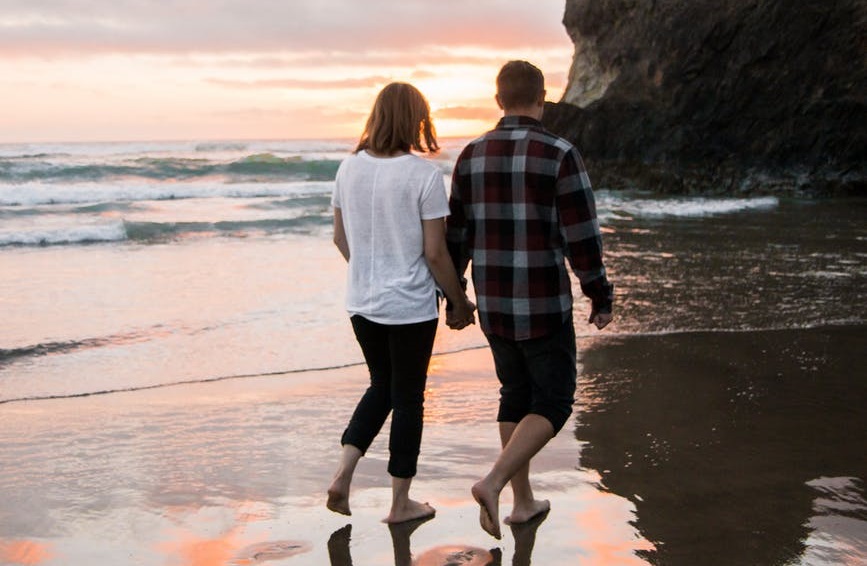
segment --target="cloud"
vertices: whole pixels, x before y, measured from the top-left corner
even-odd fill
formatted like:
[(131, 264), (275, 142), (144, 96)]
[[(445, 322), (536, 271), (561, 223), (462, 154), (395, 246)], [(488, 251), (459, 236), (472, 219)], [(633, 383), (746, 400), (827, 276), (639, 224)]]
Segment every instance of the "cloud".
[(349, 122), (356, 122), (367, 117), (368, 113), (344, 108), (314, 106), (310, 107), (275, 108), (271, 107), (247, 107), (238, 109), (214, 111), (208, 114), (218, 118), (252, 119), (273, 118), (297, 120), (305, 120), (314, 122), (324, 119), (334, 122), (344, 123)]
[(555, 89), (563, 89), (566, 85), (568, 81), (568, 76), (567, 72), (559, 71), (553, 72), (549, 71), (545, 73), (545, 79), (546, 87), (549, 91)]
[[(367, 52), (349, 51), (306, 51), (265, 53), (177, 54), (170, 55), (166, 60), (167, 64), (182, 68), (200, 68), (217, 66), (222, 69), (282, 70), (287, 69), (337, 67), (401, 67), (414, 69), (412, 78), (429, 78), (435, 75), (431, 68), (445, 66), (489, 66), (499, 63), (503, 57), (502, 51), (483, 49), (464, 50), (436, 46), (397, 50), (383, 50)], [(552, 50), (549, 54), (562, 54), (562, 50)]]
[(294, 79), (290, 78), (278, 79), (265, 79), (249, 81), (220, 79), (214, 78), (207, 79), (208, 83), (231, 88), (255, 89), (270, 88), (308, 90), (324, 90), (370, 88), (379, 87), (391, 82), (392, 78), (381, 76), (371, 76), (367, 77), (326, 80)]
[(434, 78), (438, 75), (430, 71), (424, 70), (417, 70), (412, 73), (412, 79), (425, 79)]
[(497, 108), (472, 106), (451, 106), (439, 109), (433, 112), (435, 118), (440, 119), (470, 120), (495, 121), (502, 115)]
[(188, 0), (184, 2), (143, 2), (136, 0), (94, 0), (87, 2), (72, 0), (4, 0), (0, 12), (0, 53), (48, 55), (115, 52), (166, 53), (186, 52), (203, 53), (302, 51), (316, 50), (366, 53), (381, 50), (394, 51), (434, 45), (462, 45), (494, 48), (562, 45), (565, 35), (561, 22), (564, 7), (562, 0), (538, 0), (534, 2), (516, 2), (508, 0), (441, 0), (434, 2), (426, 0), (319, 0), (306, 2), (279, 0)]
[(240, 137), (279, 138), (293, 137), (340, 138), (355, 138), (362, 129), (367, 113), (346, 108), (317, 106), (291, 106), (251, 106), (235, 109), (227, 109), (210, 112), (202, 118), (208, 122), (220, 124), (221, 130), (256, 132)]

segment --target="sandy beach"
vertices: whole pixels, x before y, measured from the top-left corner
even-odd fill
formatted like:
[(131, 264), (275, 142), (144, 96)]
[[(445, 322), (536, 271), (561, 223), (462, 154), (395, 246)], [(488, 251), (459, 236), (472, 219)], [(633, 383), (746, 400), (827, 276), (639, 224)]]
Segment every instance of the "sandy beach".
[[(0, 564), (46, 565), (111, 564), (211, 566), (221, 564), (385, 565), (508, 564), (566, 565), (689, 564), (701, 557), (704, 564), (853, 564), (867, 555), (867, 525), (863, 486), (864, 417), (860, 409), (865, 393), (863, 381), (852, 379), (845, 353), (864, 343), (864, 327), (812, 331), (598, 338), (579, 340), (581, 397), (574, 420), (539, 454), (533, 471), (538, 496), (551, 500), (552, 510), (540, 523), (505, 531), (500, 542), (480, 530), (469, 488), (496, 455), (496, 385), (487, 348), (439, 356), (432, 361), (426, 404), (426, 425), (415, 495), (437, 507), (434, 520), (391, 529), (379, 521), (386, 514), (391, 491), (385, 475), (387, 436), (381, 435), (359, 467), (351, 496), (352, 518), (325, 510), (325, 494), (337, 453), (337, 439), (367, 378), (363, 367), (175, 386), (82, 398), (6, 404), (0, 408), (0, 516), (5, 532), (0, 541)], [(799, 422), (781, 416), (805, 406), (837, 415), (833, 419), (805, 414)], [(779, 373), (785, 373), (788, 393), (768, 391)], [(783, 343), (797, 350), (799, 357), (781, 365), (790, 352), (768, 350)], [(731, 344), (740, 354), (731, 358), (722, 347)], [(806, 398), (795, 390), (813, 382)], [(692, 375), (691, 391), (683, 390), (684, 378)], [(503, 499), (504, 516), (510, 507), (508, 489)]]
[[(599, 334), (585, 324), (587, 303), (579, 297), (575, 306), (579, 353), (579, 392), (572, 420), (534, 461), (537, 496), (551, 500), (552, 510), (543, 522), (494, 540), (481, 531), (469, 488), (488, 468), (497, 453), (497, 382), (478, 326), (461, 332), (439, 331), (427, 392), (426, 425), (414, 496), (437, 507), (436, 519), (394, 530), (379, 522), (388, 513), (387, 434), (380, 435), (357, 472), (350, 519), (325, 510), (325, 493), (335, 466), (340, 435), (368, 379), (343, 309), (345, 266), (331, 242), (327, 183), (264, 184), (227, 182), (213, 198), (194, 198), (202, 184), (149, 183), (139, 201), (124, 201), (129, 188), (107, 179), (100, 186), (31, 194), (38, 202), (11, 204), (0, 211), (8, 235), (25, 236), (42, 224), (69, 223), (67, 237), (93, 222), (125, 225), (125, 239), (117, 242), (5, 246), (0, 254), (0, 565), (210, 566), (265, 563), (293, 565), (472, 564), (730, 566), (819, 566), (867, 563), (867, 404), (865, 311), (864, 201), (676, 198), (599, 191), (612, 279), (618, 286), (616, 321)], [(65, 164), (79, 152), (98, 165), (138, 167), (143, 158), (194, 151), (158, 144), (156, 153), (126, 146), (66, 147), (56, 161)], [(325, 144), (297, 145), (232, 148), (233, 163), (267, 147), (291, 165), (301, 156), (336, 149)], [(188, 198), (162, 199), (163, 191), (188, 191)], [(209, 166), (220, 162), (221, 151), (207, 153)], [(501, 515), (511, 508), (507, 489)]]
[[(0, 440), (4, 462), (0, 490), (5, 531), (21, 535), (0, 539), (0, 564), (173, 564), (196, 565), (276, 563), (299, 564), (409, 564), (409, 549), (417, 564), (445, 564), (458, 555), (482, 565), (499, 556), (508, 564), (515, 553), (530, 552), (523, 532), (524, 548), (516, 549), (512, 536), (496, 542), (477, 527), (477, 508), (469, 495), (469, 487), (496, 455), (497, 433), (494, 418), (496, 391), (488, 350), (480, 349), (433, 359), (427, 394), (426, 426), (419, 472), (414, 492), (437, 507), (437, 518), (418, 526), (411, 539), (381, 523), (391, 498), (385, 470), (387, 435), (381, 435), (359, 466), (351, 498), (353, 517), (344, 517), (325, 510), (325, 492), (335, 460), (340, 433), (366, 380), (364, 367), (162, 388), (154, 390), (3, 406)], [(599, 476), (578, 468), (578, 445), (566, 430), (540, 456), (535, 470), (540, 495), (551, 499), (553, 510), (538, 531), (545, 541), (533, 550), (534, 564), (558, 564), (566, 556), (584, 556), (588, 563), (642, 563), (632, 551), (652, 547), (629, 526), (633, 510), (629, 501), (594, 488)]]
[[(865, 0), (789, 5), (779, 2), (463, 2), (416, 2), (238, 2), (6, 1), (0, 5), (0, 385), (0, 566), (866, 566), (867, 554), (867, 261)], [(411, 496), (436, 508), (435, 518), (394, 526), (382, 524), (393, 495), (387, 470), (389, 421), (356, 470), (349, 517), (326, 510), (326, 493), (340, 453), (339, 439), (369, 379), (345, 304), (352, 276), (334, 238), (336, 173), (358, 146), (377, 92), (393, 81), (409, 81), (425, 95), (440, 148), (424, 154), (447, 188), (467, 145), (513, 111), (498, 94), (498, 69), (509, 60), (527, 60), (545, 74), (543, 125), (577, 146), (589, 176), (608, 278), (614, 285), (613, 321), (601, 332), (587, 322), (592, 306), (580, 285), (582, 266), (571, 277), (578, 355), (575, 409), (560, 433), (533, 459), (531, 479), (536, 497), (550, 500), (551, 511), (494, 539), (482, 530), (470, 487), (487, 472), (499, 453), (498, 386), (485, 336), (477, 325), (458, 332), (439, 326), (427, 386), (421, 454)], [(510, 514), (513, 496), (507, 487), (500, 500), (500, 518)]]

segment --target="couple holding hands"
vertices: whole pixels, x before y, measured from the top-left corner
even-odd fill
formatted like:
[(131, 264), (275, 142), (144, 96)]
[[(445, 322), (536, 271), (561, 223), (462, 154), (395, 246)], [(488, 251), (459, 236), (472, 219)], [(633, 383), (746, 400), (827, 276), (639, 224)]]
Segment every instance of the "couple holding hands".
[[(521, 524), (549, 510), (549, 502), (535, 499), (529, 480), (529, 461), (564, 425), (571, 413), (576, 384), (576, 344), (568, 263), (592, 305), (589, 321), (601, 330), (610, 322), (614, 287), (608, 282), (602, 260), (602, 241), (589, 179), (578, 151), (571, 143), (545, 130), (541, 123), (545, 94), (542, 71), (525, 61), (510, 61), (498, 73), (496, 100), (504, 115), (495, 128), (466, 146), (456, 162), (448, 198), (439, 167), (413, 153), (434, 153), (439, 149), (427, 101), (417, 89), (406, 83), (390, 83), (379, 93), (355, 152), (339, 167), (332, 202), (334, 209), (334, 242), (349, 265), (346, 308), (370, 373), (370, 385), (358, 403), (342, 437), (339, 465), (328, 491), (327, 508), (349, 516), (349, 492), (354, 469), (391, 413), (388, 472), (392, 477), (392, 507), (384, 522), (394, 524), (434, 515), (432, 506), (411, 499), (408, 492), (417, 467), (423, 424), (424, 388), (439, 317), (437, 286), (447, 298), (446, 325), (459, 330), (475, 322), (476, 308), (481, 328), (489, 342), (501, 387), (498, 416), (502, 450), (488, 474), (470, 488), (479, 507), (481, 528), (500, 539), (499, 494), (510, 482), (515, 504), (505, 523)], [(477, 306), (466, 297), (463, 275), (471, 262)]]

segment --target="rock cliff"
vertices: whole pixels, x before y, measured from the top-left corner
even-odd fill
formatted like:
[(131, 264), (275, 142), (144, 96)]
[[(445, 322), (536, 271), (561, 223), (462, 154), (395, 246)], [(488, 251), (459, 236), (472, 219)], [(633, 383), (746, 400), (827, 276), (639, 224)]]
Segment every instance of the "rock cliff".
[(563, 24), (575, 44), (574, 60), (563, 101), (546, 106), (545, 125), (576, 143), (584, 155), (596, 187), (636, 187), (677, 192), (724, 193), (767, 192), (821, 194), (867, 194), (867, 0), (782, 1), (778, 0), (567, 0)]

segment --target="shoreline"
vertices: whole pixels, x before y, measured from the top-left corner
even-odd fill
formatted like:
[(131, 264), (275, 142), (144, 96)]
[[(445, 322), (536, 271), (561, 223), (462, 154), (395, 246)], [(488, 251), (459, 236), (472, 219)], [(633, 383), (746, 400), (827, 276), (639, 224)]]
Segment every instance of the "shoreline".
[[(396, 531), (379, 522), (388, 512), (387, 429), (380, 434), (358, 468), (351, 495), (352, 518), (327, 511), (325, 490), (337, 461), (339, 435), (367, 381), (363, 366), (279, 376), (264, 376), (69, 399), (2, 405), (0, 439), (0, 564), (172, 564), (202, 566), (270, 563), (347, 565), (411, 564), (442, 565), (460, 555), (471, 564), (607, 564), (683, 563), (778, 556), (783, 548), (799, 564), (831, 564), (836, 556), (867, 557), (867, 524), (856, 509), (867, 510), (860, 468), (864, 417), (857, 403), (867, 388), (847, 370), (864, 357), (865, 325), (733, 334), (707, 333), (652, 336), (604, 336), (579, 339), (579, 401), (571, 421), (534, 460), (532, 475), (537, 497), (551, 500), (552, 510), (536, 529), (504, 530), (504, 539), (496, 542), (478, 527), (478, 510), (468, 490), (493, 462), (499, 448), (496, 422), (497, 385), (487, 348), (434, 356), (429, 373), (424, 438), (413, 496), (437, 508), (435, 519)], [(736, 532), (751, 542), (738, 550), (724, 544)], [(852, 503), (854, 511), (834, 510), (837, 497)], [(504, 489), (500, 514), (507, 515), (512, 495)], [(807, 462), (799, 454), (818, 454)]]
[[(251, 564), (250, 551), (263, 557), (286, 555), (287, 564), (329, 564), (329, 553), (348, 551), (354, 565), (389, 563), (406, 548), (408, 538), (381, 523), (390, 503), (390, 484), (386, 472), (388, 435), (385, 428), (358, 467), (351, 495), (352, 518), (334, 514), (325, 508), (325, 491), (337, 460), (339, 435), (366, 383), (366, 376), (356, 367), (291, 377), (260, 377), (35, 403), (17, 403), (0, 407), (7, 425), (0, 444), (26, 478), (7, 468), (0, 473), (0, 498), (5, 509), (30, 509), (23, 515), (0, 514), (0, 563), (14, 564), (15, 551), (45, 557), (34, 564), (99, 563), (126, 564)], [(497, 388), (486, 348), (432, 358), (427, 390), (425, 433), (413, 497), (429, 501), (437, 510), (437, 517), (416, 527), (411, 540), (412, 555), (434, 565), (456, 555), (490, 559), (499, 554), (506, 564), (516, 551), (512, 536), (497, 542), (478, 527), (478, 509), (468, 489), (494, 459), (499, 447), (495, 417)], [(606, 513), (620, 513), (618, 529), (601, 537), (634, 538), (634, 530), (628, 525), (630, 502), (597, 492), (595, 473), (578, 470), (575, 440), (565, 429), (534, 462), (538, 496), (552, 499), (552, 511), (537, 532), (577, 545), (593, 543), (572, 532), (574, 517), (582, 509), (599, 507)], [(546, 556), (543, 543), (533, 553), (539, 564), (557, 564), (563, 550), (555, 545)], [(623, 564), (644, 563), (623, 550)], [(43, 536), (34, 536), (34, 525), (50, 525)], [(504, 490), (503, 509), (508, 510), (511, 495)], [(340, 533), (351, 523), (351, 539), (345, 539)], [(129, 559), (132, 544), (137, 559)], [(526, 551), (526, 532), (520, 550)]]
[[(213, 384), (226, 381), (277, 378), (346, 370), (364, 367), (365, 361), (356, 361), (330, 366), (306, 367), (257, 373), (226, 375), (163, 383), (89, 392), (5, 399), (0, 399), (0, 407), (22, 403), (79, 399), (109, 395), (133, 393), (170, 388)], [(744, 328), (713, 329), (709, 328), (660, 330), (640, 332), (628, 331), (618, 333), (606, 331), (599, 334), (580, 334), (576, 328), (576, 338), (580, 355), (583, 346), (592, 343), (650, 337), (678, 337), (688, 335), (738, 334), (843, 329), (856, 330), (867, 328), (866, 324), (844, 321), (831, 323), (811, 324), (798, 327)], [(488, 350), (488, 344), (464, 346), (460, 348), (433, 353), (432, 358), (445, 357), (470, 352)]]

